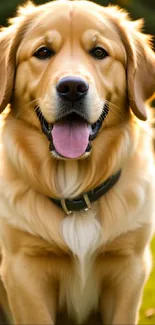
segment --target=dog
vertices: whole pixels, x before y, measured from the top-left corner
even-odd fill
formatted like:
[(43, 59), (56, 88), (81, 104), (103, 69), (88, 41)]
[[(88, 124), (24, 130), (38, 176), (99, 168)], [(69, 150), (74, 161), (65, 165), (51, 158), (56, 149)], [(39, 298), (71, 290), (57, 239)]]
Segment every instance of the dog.
[(1, 286), (3, 293), (1, 297), (2, 305), (15, 324), (136, 324), (144, 285), (151, 269), (151, 260), (149, 246), (154, 230), (154, 181), (155, 177), (152, 132), (150, 125), (151, 115), (147, 102), (155, 93), (155, 56), (151, 46), (151, 38), (141, 32), (143, 21), (133, 22), (126, 12), (115, 6), (102, 7), (88, 1), (54, 1), (37, 7), (31, 3), (19, 8), (17, 16), (11, 20), (9, 26), (0, 31), (0, 99), (1, 117), (0, 212)]

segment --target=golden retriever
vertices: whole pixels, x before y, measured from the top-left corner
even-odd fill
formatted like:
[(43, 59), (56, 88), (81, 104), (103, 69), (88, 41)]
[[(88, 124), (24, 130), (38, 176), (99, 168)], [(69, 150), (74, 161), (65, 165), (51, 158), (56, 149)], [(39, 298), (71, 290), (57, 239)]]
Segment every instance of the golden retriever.
[(153, 233), (154, 197), (154, 182), (155, 178), (151, 128), (149, 127), (150, 111), (146, 106), (146, 102), (155, 92), (155, 55), (151, 49), (150, 38), (141, 32), (142, 21), (132, 22), (125, 12), (114, 6), (103, 7), (87, 1), (55, 1), (39, 6), (30, 3), (19, 9), (17, 17), (11, 20), (9, 27), (2, 29), (0, 35), (0, 103), (1, 111), (8, 107), (1, 116), (0, 212), (1, 274), (13, 320), (17, 324), (123, 324), (136, 324), (143, 288), (151, 268), (149, 245)]

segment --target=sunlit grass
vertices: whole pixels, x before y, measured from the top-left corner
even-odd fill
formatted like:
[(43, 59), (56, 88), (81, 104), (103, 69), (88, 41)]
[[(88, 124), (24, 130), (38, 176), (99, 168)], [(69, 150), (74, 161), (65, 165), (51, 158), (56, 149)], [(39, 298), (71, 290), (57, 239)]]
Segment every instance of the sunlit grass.
[[(140, 319), (139, 324), (143, 325), (146, 324), (151, 324), (155, 325), (155, 238), (154, 236), (151, 247), (152, 248), (153, 266), (153, 267), (150, 278), (149, 279), (145, 288), (143, 300), (143, 302), (140, 314)], [(148, 318), (147, 314), (150, 314)]]

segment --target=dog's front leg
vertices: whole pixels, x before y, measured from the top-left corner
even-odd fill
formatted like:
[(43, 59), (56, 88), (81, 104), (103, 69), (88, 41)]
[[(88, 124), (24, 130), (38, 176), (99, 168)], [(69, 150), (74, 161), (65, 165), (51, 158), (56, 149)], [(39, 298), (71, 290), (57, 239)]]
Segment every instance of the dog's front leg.
[(32, 256), (27, 256), (21, 253), (16, 255), (10, 256), (4, 252), (4, 256), (1, 271), (1, 276), (7, 292), (10, 307), (13, 317), (14, 323), (23, 325), (46, 324), (52, 325), (55, 324), (56, 304), (56, 288), (52, 282), (52, 280), (48, 281), (48, 278), (43, 270), (46, 266), (43, 260), (37, 258)]
[[(147, 277), (150, 270), (150, 257), (149, 253), (144, 255), (138, 256), (134, 255), (124, 259), (120, 257), (117, 261), (116, 269), (111, 274), (111, 280), (109, 284), (104, 292), (102, 296), (101, 303), (101, 311), (103, 322), (103, 324), (121, 325), (132, 325), (137, 324), (138, 318), (138, 313), (140, 305), (142, 294), (142, 290)], [(110, 269), (112, 271), (112, 261)]]

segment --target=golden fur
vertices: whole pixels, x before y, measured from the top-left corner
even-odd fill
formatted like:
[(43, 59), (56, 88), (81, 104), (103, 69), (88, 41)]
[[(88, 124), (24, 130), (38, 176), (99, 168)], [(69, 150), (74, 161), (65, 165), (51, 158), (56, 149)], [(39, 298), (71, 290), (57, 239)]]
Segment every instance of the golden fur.
[[(1, 116), (0, 193), (0, 238), (2, 258), (1, 271), (2, 281), (6, 290), (14, 322), (18, 324), (56, 324), (69, 324), (68, 314), (72, 324), (91, 324), (137, 324), (138, 310), (140, 305), (143, 287), (151, 268), (149, 245), (154, 227), (154, 167), (152, 143), (152, 132), (149, 126), (150, 113), (146, 109), (146, 102), (155, 92), (155, 57), (150, 45), (150, 38), (141, 33), (142, 22), (132, 22), (126, 13), (115, 7), (101, 7), (93, 3), (82, 1), (67, 2), (63, 1), (49, 3), (36, 7), (30, 3), (26, 6), (19, 9), (17, 17), (11, 20), (10, 26), (2, 30), (0, 36), (1, 61), (0, 66), (0, 102), (1, 112), (9, 102), (11, 104)], [(37, 104), (48, 122), (53, 123), (58, 106), (55, 89), (58, 80), (66, 75), (81, 76), (89, 82), (89, 94), (88, 101), (91, 124), (99, 118), (104, 102), (108, 100), (110, 110), (101, 131), (92, 143), (92, 154), (84, 160), (57, 160), (50, 154), (48, 141), (42, 131), (34, 110)], [(66, 216), (63, 210), (50, 201), (48, 197), (75, 197), (97, 186), (121, 168), (122, 172), (120, 179), (111, 190), (94, 203), (89, 211), (74, 212), (71, 216)], [(53, 48), (57, 54), (53, 58), (41, 61), (34, 57), (34, 52), (42, 45), (47, 45)], [(96, 60), (89, 55), (90, 48), (97, 45), (105, 47), (110, 55), (104, 60)], [(89, 320), (91, 313), (100, 312), (101, 320), (97, 319), (97, 314)], [(8, 308), (3, 292), (4, 304), (8, 315)], [(148, 114), (148, 122), (140, 121), (146, 119)]]

